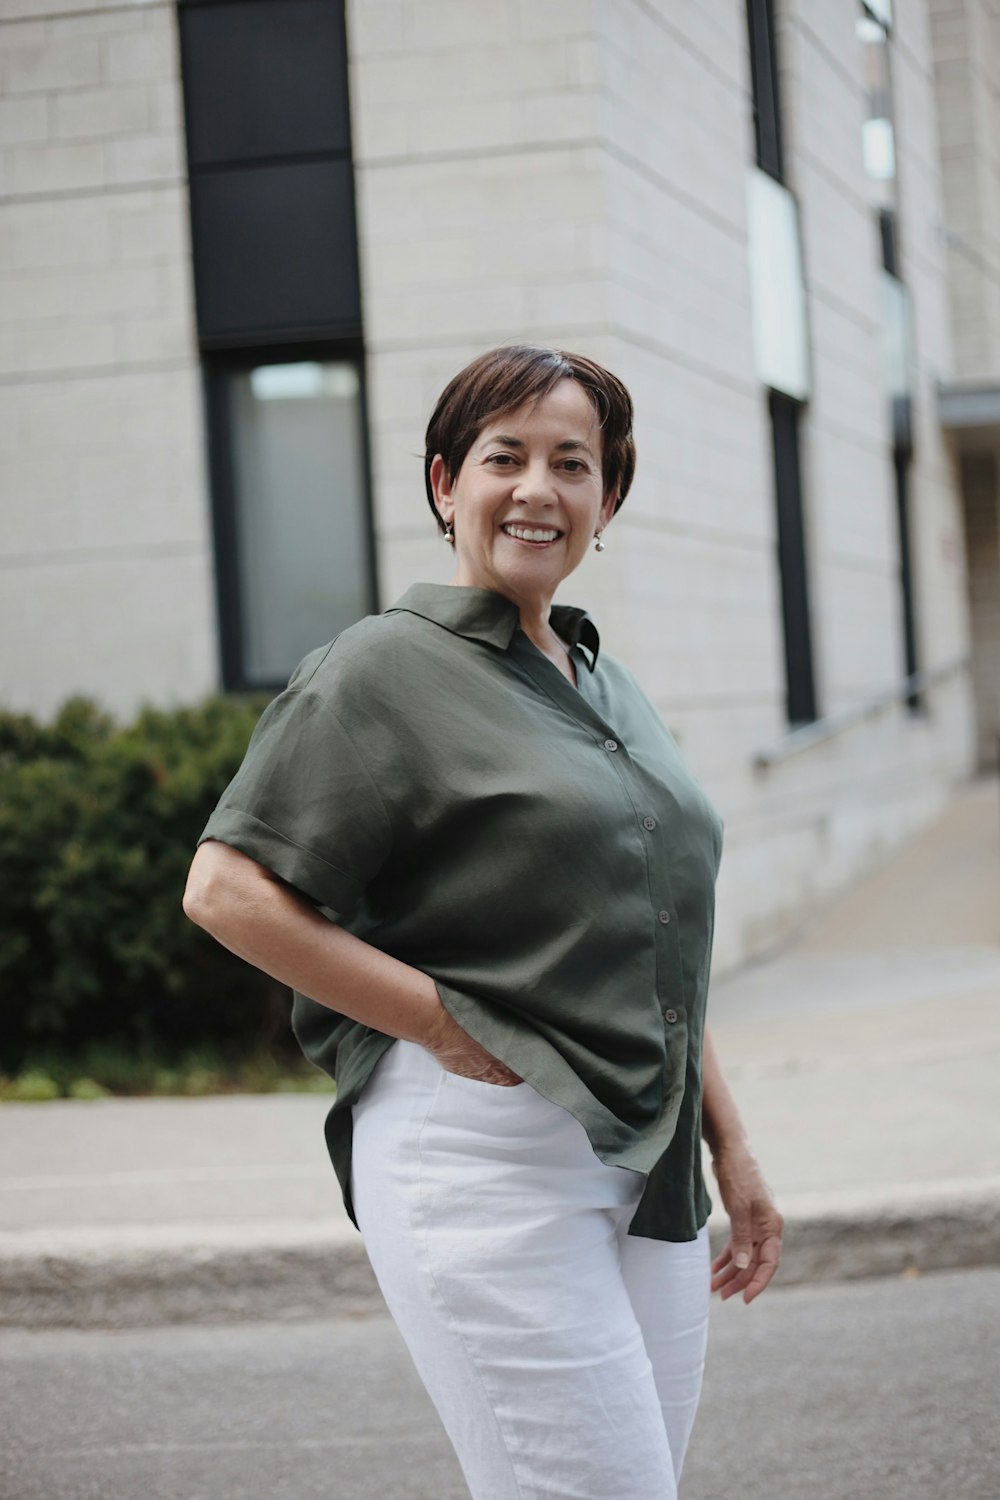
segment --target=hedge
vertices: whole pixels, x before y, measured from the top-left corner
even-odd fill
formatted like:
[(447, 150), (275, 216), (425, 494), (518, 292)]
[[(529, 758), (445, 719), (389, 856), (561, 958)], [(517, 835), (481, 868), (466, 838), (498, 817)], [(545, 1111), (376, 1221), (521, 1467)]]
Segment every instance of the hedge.
[(226, 1057), (248, 1056), (263, 1046), (296, 1056), (288, 1022), (288, 992), (225, 950), (184, 917), (180, 902), (195, 842), (222, 790), (235, 772), (266, 699), (215, 696), (198, 705), (167, 712), (146, 707), (128, 726), (119, 726), (86, 697), (71, 698), (47, 727), (24, 715), (0, 714), (0, 1008), (0, 1072), (14, 1075), (45, 1053), (65, 1054), (96, 1045), (169, 1059), (203, 1045)]

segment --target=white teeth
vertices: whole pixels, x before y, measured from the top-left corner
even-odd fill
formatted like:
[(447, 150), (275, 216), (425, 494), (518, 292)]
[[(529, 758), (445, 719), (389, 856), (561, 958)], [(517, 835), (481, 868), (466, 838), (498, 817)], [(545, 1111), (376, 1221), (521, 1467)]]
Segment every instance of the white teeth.
[(502, 529), (509, 535), (518, 539), (534, 542), (546, 542), (554, 540), (558, 537), (559, 533), (557, 529), (533, 529), (512, 525), (505, 525)]

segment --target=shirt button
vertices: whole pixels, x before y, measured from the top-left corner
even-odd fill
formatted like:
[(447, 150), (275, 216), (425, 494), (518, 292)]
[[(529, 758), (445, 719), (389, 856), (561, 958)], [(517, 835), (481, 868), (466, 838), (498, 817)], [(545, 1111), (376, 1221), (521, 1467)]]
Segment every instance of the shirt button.
[(646, 830), (651, 831), (655, 829), (657, 825), (655, 817), (647, 816), (643, 820), (643, 825)]
[(666, 925), (670, 922), (671, 918), (670, 912), (666, 910), (660, 910), (657, 915), (657, 919), (661, 924)]
[(678, 1019), (678, 1014), (676, 1010), (672, 1008), (665, 1010), (664, 1016), (667, 1022), (671, 1024), (675, 1023)]
[(618, 742), (608, 737), (603, 743), (604, 748), (611, 753), (616, 752), (618, 748)]

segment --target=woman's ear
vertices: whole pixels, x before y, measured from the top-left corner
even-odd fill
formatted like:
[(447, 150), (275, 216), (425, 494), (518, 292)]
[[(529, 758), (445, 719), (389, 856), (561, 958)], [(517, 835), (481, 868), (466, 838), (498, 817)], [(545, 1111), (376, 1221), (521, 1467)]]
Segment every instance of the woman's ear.
[(432, 460), (430, 471), (430, 481), (437, 511), (446, 526), (450, 526), (454, 518), (454, 504), (452, 496), (452, 485), (445, 460), (441, 454), (436, 454)]
[(605, 496), (599, 515), (599, 525), (601, 529), (605, 528), (610, 522), (616, 512), (619, 490), (617, 483)]

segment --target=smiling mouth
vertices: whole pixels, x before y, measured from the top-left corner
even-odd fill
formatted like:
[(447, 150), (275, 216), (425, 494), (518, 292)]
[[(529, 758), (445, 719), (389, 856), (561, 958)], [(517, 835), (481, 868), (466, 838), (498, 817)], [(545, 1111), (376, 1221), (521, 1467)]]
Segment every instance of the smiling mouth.
[(534, 544), (547, 544), (557, 540), (564, 534), (556, 528), (542, 527), (533, 528), (509, 523), (504, 523), (501, 528), (504, 534), (519, 541)]

